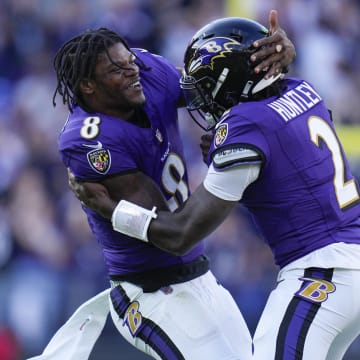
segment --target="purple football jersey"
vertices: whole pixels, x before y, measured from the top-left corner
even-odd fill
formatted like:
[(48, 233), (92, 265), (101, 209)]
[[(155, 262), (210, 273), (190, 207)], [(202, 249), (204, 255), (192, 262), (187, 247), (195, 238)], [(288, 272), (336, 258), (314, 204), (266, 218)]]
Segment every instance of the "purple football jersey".
[[(140, 69), (141, 82), (146, 99), (145, 110), (151, 124), (150, 128), (142, 128), (126, 121), (101, 114), (84, 112), (80, 107), (75, 107), (68, 119), (59, 137), (59, 149), (61, 157), (66, 167), (70, 168), (77, 178), (93, 181), (100, 180), (108, 176), (137, 169), (152, 178), (157, 184), (167, 200), (170, 209), (175, 210), (177, 206), (185, 201), (189, 195), (188, 178), (184, 160), (183, 148), (179, 134), (176, 104), (181, 94), (179, 84), (179, 74), (176, 68), (163, 58), (141, 49), (132, 49), (150, 70)], [(189, 262), (203, 253), (203, 243), (200, 243), (184, 256), (173, 256), (147, 243), (133, 239), (113, 230), (111, 222), (84, 206), (91, 229), (103, 249), (104, 259), (110, 275), (120, 275), (152, 269), (162, 266)]]
[(281, 267), (317, 249), (335, 242), (360, 243), (360, 222), (359, 187), (349, 168), (347, 160), (335, 132), (330, 113), (320, 96), (309, 83), (299, 79), (288, 79), (283, 81), (285, 86), (280, 97), (272, 97), (261, 101), (240, 103), (223, 116), (223, 120), (218, 124), (211, 150), (214, 166), (220, 168), (237, 165), (236, 161), (216, 165), (216, 159), (226, 157), (230, 152), (233, 160), (237, 158), (244, 164), (244, 157), (235, 155), (245, 151), (254, 156), (247, 158), (246, 162), (255, 162), (261, 160), (262, 166), (259, 178), (246, 189), (241, 201), (249, 209), (265, 240), (272, 249), (276, 263)]

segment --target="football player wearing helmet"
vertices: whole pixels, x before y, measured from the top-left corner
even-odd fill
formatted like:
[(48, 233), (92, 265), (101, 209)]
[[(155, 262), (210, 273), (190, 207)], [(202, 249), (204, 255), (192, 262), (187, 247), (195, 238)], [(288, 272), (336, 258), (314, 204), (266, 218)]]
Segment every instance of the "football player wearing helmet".
[[(117, 204), (112, 214), (112, 222), (114, 229), (176, 255), (184, 255), (222, 223), (239, 201), (248, 208), (273, 253), (275, 262), (280, 268), (277, 286), (270, 295), (253, 338), (254, 349), (253, 358), (257, 360), (271, 359), (284, 360), (340, 360), (352, 342), (360, 333), (360, 202), (359, 185), (352, 173), (325, 102), (311, 83), (300, 78), (285, 78), (281, 72), (265, 79), (262, 73), (254, 73), (250, 58), (254, 51), (253, 42), (267, 34), (267, 30), (259, 23), (243, 18), (225, 18), (213, 22), (198, 31), (190, 42), (185, 55), (185, 71), (181, 80), (189, 112), (198, 114), (208, 129), (214, 129), (214, 137), (207, 159), (209, 170), (203, 182), (188, 199), (180, 211), (173, 213), (146, 209), (123, 200)], [(103, 197), (101, 201), (111, 208), (108, 198)]]
[[(253, 45), (254, 41), (269, 35), (268, 29), (255, 22), (247, 19), (232, 18), (218, 19), (199, 30), (193, 37), (188, 46), (184, 57), (185, 71), (180, 81), (180, 85), (183, 91), (190, 114), (199, 125), (206, 130), (212, 130), (225, 111), (240, 102), (256, 100), (263, 89), (269, 90), (269, 86), (277, 81), (283, 74), (279, 71), (270, 77), (264, 79), (264, 73), (255, 71), (254, 65), (251, 61), (251, 55), (255, 53), (256, 49)], [(196, 111), (197, 116), (193, 115)]]
[[(65, 43), (57, 53), (54, 63), (58, 82), (54, 97), (59, 94), (71, 110), (59, 138), (59, 150), (64, 163), (78, 179), (91, 181), (93, 186), (104, 185), (114, 200), (126, 199), (139, 202), (146, 207), (153, 204), (160, 209), (175, 211), (189, 196), (187, 173), (178, 126), (177, 107), (184, 103), (179, 83), (181, 73), (165, 59), (142, 49), (131, 49), (121, 36), (106, 28), (84, 32)], [(79, 308), (55, 336), (38, 360), (50, 358), (54, 360), (68, 358), (87, 359), (104, 325), (109, 309), (116, 328), (132, 345), (156, 359), (224, 359), (231, 360), (248, 359), (251, 352), (251, 338), (244, 320), (231, 295), (216, 280), (209, 268), (209, 263), (204, 253), (204, 243), (200, 242), (184, 255), (170, 254), (149, 243), (140, 242), (113, 230), (112, 223), (88, 207), (83, 206), (92, 230), (102, 249), (111, 284), (111, 290), (104, 291)], [(276, 31), (272, 39), (265, 38), (259, 41), (260, 47), (256, 55), (264, 60), (259, 66), (267, 69), (269, 77), (283, 63), (287, 66), (295, 54), (273, 15), (272, 22)], [(262, 43), (275, 44), (269, 49), (260, 48)], [(280, 52), (276, 45), (284, 48)]]

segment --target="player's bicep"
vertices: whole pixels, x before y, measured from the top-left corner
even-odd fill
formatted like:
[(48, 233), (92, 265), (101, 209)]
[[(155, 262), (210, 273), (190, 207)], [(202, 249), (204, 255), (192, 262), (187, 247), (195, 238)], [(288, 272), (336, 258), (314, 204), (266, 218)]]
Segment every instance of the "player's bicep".
[(258, 178), (260, 171), (260, 165), (256, 163), (252, 164), (248, 164), (230, 168), (224, 171), (216, 171), (212, 165), (210, 166), (203, 184), (207, 191), (221, 199), (229, 201), (239, 201), (242, 197), (243, 193), (248, 186)]
[(258, 148), (247, 144), (232, 144), (224, 148), (221, 148), (215, 151), (212, 156), (212, 162), (210, 166), (206, 177), (204, 181), (204, 187), (212, 194), (224, 200), (231, 201), (238, 201), (242, 198), (242, 194), (249, 185), (257, 179), (260, 173), (261, 167), (264, 162), (264, 155)]

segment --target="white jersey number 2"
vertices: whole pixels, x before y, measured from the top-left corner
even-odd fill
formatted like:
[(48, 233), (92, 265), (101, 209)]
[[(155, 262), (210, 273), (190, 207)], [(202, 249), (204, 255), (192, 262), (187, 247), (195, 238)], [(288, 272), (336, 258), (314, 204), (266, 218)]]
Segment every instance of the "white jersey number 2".
[(320, 148), (319, 138), (324, 141), (332, 155), (332, 159), (334, 167), (334, 187), (338, 203), (340, 208), (343, 209), (349, 206), (359, 199), (359, 193), (353, 177), (349, 180), (345, 180), (345, 167), (341, 147), (335, 134), (331, 127), (323, 119), (313, 116), (308, 119), (308, 124), (311, 140)]

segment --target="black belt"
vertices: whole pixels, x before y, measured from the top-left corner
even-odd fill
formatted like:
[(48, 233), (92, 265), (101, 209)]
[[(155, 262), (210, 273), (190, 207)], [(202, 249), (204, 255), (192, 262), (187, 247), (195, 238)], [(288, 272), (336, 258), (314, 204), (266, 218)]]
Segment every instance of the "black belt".
[(124, 281), (129, 282), (141, 287), (144, 292), (152, 292), (156, 291), (162, 287), (184, 282), (189, 281), (206, 273), (209, 269), (209, 261), (207, 257), (203, 255), (188, 263), (179, 264), (158, 268), (140, 273), (134, 273), (122, 275), (110, 275), (110, 280), (115, 281)]

